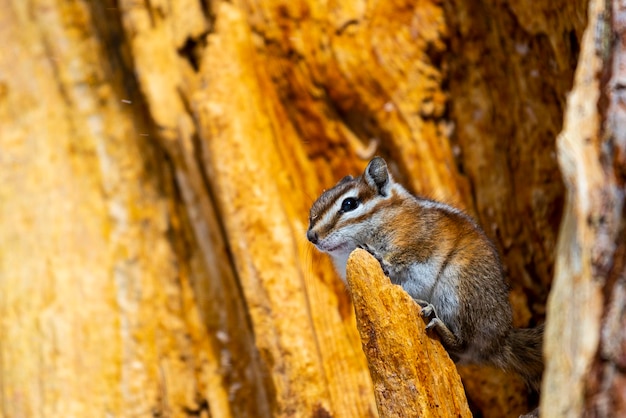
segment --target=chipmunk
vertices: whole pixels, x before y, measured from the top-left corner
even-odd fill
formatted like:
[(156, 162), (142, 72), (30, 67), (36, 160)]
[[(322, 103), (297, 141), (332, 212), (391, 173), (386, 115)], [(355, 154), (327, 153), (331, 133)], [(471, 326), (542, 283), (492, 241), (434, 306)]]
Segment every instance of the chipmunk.
[(355, 178), (348, 176), (320, 196), (311, 207), (307, 239), (321, 251), (330, 254), (338, 272), (345, 282), (347, 258), (355, 248), (364, 248), (379, 261), (384, 272), (394, 284), (400, 285), (422, 308), (422, 316), (428, 320), (427, 328), (437, 331), (442, 343), (454, 361), (460, 363), (487, 364), (518, 373), (534, 390), (539, 390), (543, 369), (542, 348), (543, 326), (532, 329), (515, 329), (512, 325), (512, 312), (502, 267), (497, 251), (484, 232), (472, 218), (460, 210), (442, 203), (412, 195), (391, 177), (385, 161), (378, 156), (370, 161), (362, 176)]

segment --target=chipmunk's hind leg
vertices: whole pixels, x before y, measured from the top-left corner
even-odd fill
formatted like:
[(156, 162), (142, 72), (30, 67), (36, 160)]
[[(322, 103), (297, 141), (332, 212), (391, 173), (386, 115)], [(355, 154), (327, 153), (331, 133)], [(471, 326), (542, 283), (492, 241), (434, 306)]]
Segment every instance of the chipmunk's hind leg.
[(434, 329), (439, 336), (444, 347), (449, 351), (458, 351), (462, 349), (462, 342), (445, 324), (437, 315), (435, 308), (433, 304), (423, 300), (416, 300), (416, 303), (422, 308), (420, 313), (422, 317), (431, 319), (426, 326), (426, 330)]

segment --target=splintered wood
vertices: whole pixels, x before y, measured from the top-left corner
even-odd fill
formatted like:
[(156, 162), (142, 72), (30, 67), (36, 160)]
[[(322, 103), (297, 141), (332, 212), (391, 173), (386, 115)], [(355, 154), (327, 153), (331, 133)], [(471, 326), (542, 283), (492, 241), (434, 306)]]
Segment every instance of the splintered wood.
[(379, 413), (382, 417), (460, 417), (471, 416), (462, 384), (454, 364), (439, 341), (427, 335), (424, 322), (420, 315), (420, 308), (402, 288), (392, 284), (384, 275), (377, 261), (364, 250), (356, 249), (348, 259), (347, 277), (356, 313), (358, 327), (375, 389), (375, 395)]

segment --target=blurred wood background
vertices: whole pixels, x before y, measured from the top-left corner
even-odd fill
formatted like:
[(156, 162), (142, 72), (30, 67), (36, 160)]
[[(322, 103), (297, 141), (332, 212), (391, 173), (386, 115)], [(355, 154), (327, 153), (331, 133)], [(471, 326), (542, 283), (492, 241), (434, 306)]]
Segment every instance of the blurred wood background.
[[(625, 410), (624, 318), (626, 247), (623, 200), (626, 171), (623, 106), (624, 8), (620, 1), (408, 0), (381, 1), (249, 0), (0, 0), (0, 397), (0, 417), (114, 417), (375, 417), (379, 414), (349, 295), (325, 256), (315, 252), (304, 238), (309, 207), (318, 194), (346, 174), (359, 174), (373, 155), (386, 157), (395, 176), (414, 191), (460, 206), (475, 216), (499, 248), (510, 284), (515, 326), (533, 326), (547, 319), (547, 367), (541, 404), (546, 416), (612, 416)], [(460, 371), (474, 416), (517, 416), (536, 403), (517, 378), (496, 371), (467, 367)]]

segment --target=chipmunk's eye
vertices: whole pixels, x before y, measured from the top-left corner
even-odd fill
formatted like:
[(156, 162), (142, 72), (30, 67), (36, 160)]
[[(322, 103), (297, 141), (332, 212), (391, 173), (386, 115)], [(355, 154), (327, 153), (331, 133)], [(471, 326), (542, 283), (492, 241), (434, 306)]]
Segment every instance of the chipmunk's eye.
[(351, 211), (355, 209), (359, 206), (359, 201), (354, 198), (350, 197), (343, 200), (340, 211), (343, 212), (347, 212)]

